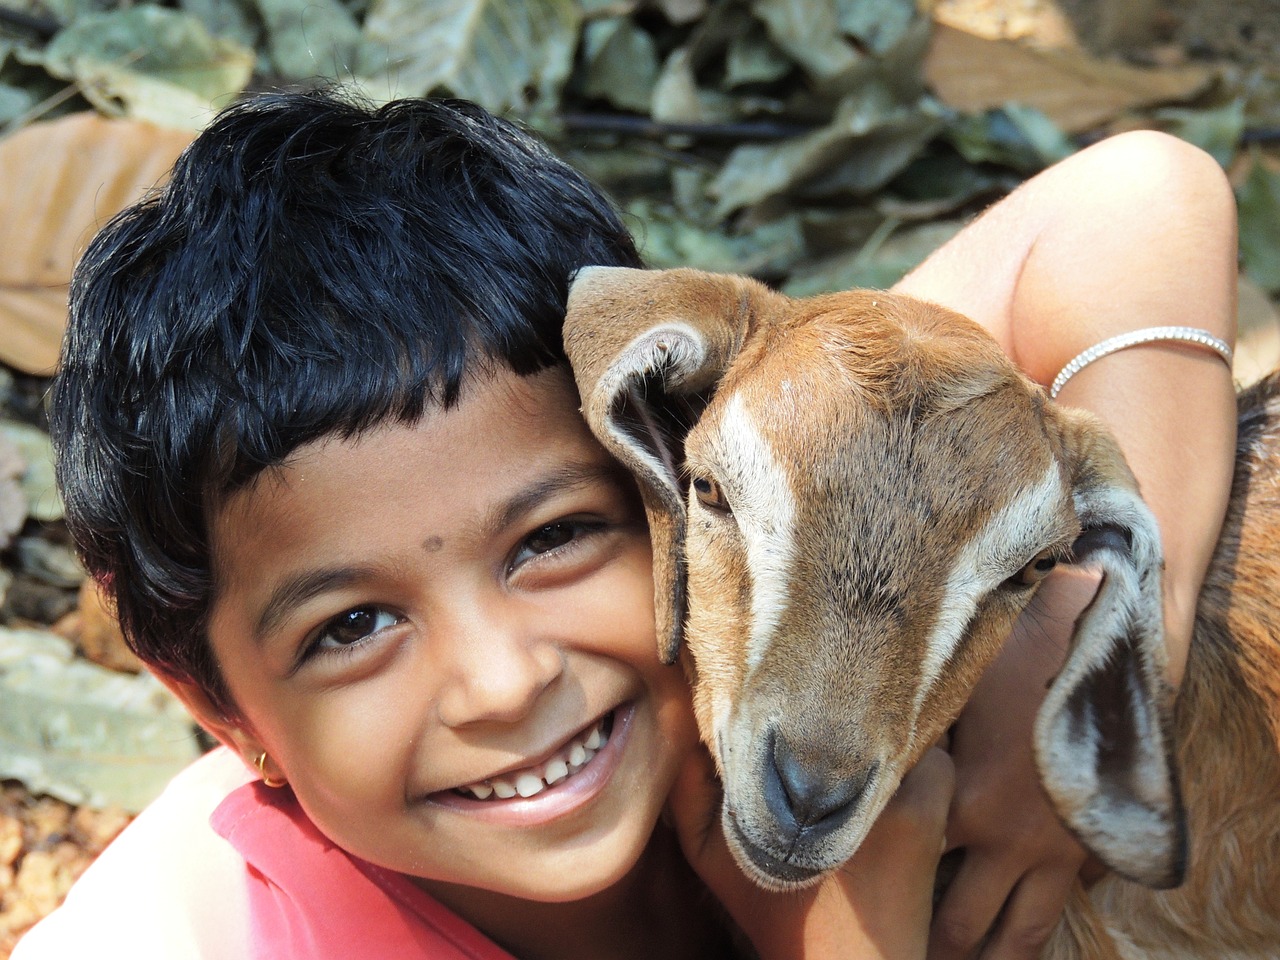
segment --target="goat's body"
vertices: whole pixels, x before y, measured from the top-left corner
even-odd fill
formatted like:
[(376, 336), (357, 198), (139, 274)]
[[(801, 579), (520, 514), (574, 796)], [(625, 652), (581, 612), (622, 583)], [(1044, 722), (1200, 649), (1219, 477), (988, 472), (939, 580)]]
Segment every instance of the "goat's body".
[[(1040, 781), (1063, 822), (1115, 873), (1075, 895), (1045, 955), (1050, 960), (1277, 960), (1280, 956), (1280, 598), (1280, 373), (1242, 394), (1236, 479), (1224, 528), (1202, 595), (1183, 688), (1176, 702), (1166, 681), (1159, 530), (1113, 437), (1086, 412), (1052, 404), (975, 324), (931, 304), (865, 291), (793, 301), (742, 278), (590, 268), (574, 283), (565, 338), (593, 431), (639, 481), (653, 540), (660, 649), (671, 660), (683, 642), (692, 660), (697, 721), (722, 775), (724, 833), (744, 870), (768, 887), (808, 883), (847, 862), (911, 764), (951, 725), (1056, 558), (1081, 556), (1100, 571), (1099, 593), (1077, 620), (1064, 664), (1047, 691), (1032, 733)], [(665, 411), (689, 428), (675, 446), (651, 414)]]
[[(1280, 956), (1280, 598), (1277, 594), (1276, 552), (1280, 547), (1280, 374), (1275, 374), (1241, 395), (1236, 477), (1225, 525), (1199, 603), (1196, 631), (1175, 713), (1175, 735), (1190, 842), (1186, 881), (1176, 889), (1157, 891), (1109, 875), (1091, 890), (1091, 905), (1123, 960), (1274, 960)], [(1045, 956), (1049, 960), (1099, 960), (1110, 955), (1106, 948), (1082, 946), (1070, 931), (1084, 916), (1063, 925)]]

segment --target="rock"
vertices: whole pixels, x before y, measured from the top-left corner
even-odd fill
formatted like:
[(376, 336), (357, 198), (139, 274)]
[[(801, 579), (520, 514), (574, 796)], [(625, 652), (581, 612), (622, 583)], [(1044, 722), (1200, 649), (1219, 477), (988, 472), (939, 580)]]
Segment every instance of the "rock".
[(43, 625), (54, 623), (76, 608), (77, 595), (74, 591), (44, 583), (22, 572), (13, 577), (0, 611), (0, 619), (7, 622), (20, 621)]
[(108, 670), (76, 657), (70, 643), (46, 631), (0, 628), (0, 765), (0, 777), (19, 779), (32, 791), (49, 794), (71, 803), (138, 811), (158, 794), (166, 782), (200, 754), (192, 720), (175, 697), (148, 673), (133, 676)]
[(19, 537), (15, 546), (20, 571), (45, 584), (65, 589), (78, 589), (87, 575), (70, 547), (36, 536)]
[(62, 502), (55, 483), (52, 446), (48, 434), (39, 428), (12, 420), (0, 420), (0, 434), (17, 446), (26, 465), (20, 477), (21, 486), (26, 497), (28, 513), (37, 519), (46, 522), (57, 520), (63, 516)]
[(0, 432), (0, 549), (7, 547), (26, 519), (28, 511), (27, 497), (21, 485), (21, 479), (28, 466), (17, 443)]

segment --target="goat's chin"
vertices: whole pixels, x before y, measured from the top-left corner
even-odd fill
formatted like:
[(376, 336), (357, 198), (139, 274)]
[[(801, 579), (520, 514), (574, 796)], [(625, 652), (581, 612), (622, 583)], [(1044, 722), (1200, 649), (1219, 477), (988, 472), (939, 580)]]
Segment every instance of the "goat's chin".
[(801, 865), (778, 858), (749, 839), (742, 830), (727, 804), (722, 815), (723, 832), (732, 855), (744, 874), (760, 887), (776, 892), (799, 890), (819, 883), (834, 867)]

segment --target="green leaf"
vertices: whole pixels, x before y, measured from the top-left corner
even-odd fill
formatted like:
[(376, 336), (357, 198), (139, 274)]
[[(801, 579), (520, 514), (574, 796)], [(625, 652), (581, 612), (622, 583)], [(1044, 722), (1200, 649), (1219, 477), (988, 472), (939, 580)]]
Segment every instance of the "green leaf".
[(354, 71), (356, 53), (361, 36), (360, 29), (354, 18), (338, 0), (254, 0), (267, 32), (267, 48), (276, 72), (288, 79), (319, 77), (337, 78), (349, 75)]
[(43, 631), (0, 628), (0, 778), (19, 778), (32, 792), (47, 793), (71, 803), (119, 807), (136, 812), (156, 797), (171, 778), (200, 754), (192, 721), (172, 695), (153, 676), (118, 673), (75, 657), (68, 641)]
[(559, 144), (559, 153), (578, 170), (599, 185), (620, 204), (629, 198), (642, 195), (646, 196), (664, 193), (670, 184), (672, 176), (671, 165), (667, 158), (641, 146), (637, 147), (624, 143), (611, 143), (606, 147), (585, 147), (574, 145)]
[(858, 250), (835, 255), (806, 266), (793, 273), (782, 291), (791, 296), (804, 296), (856, 288), (887, 289), (958, 232), (964, 225), (962, 221), (938, 221), (899, 231), (897, 221), (887, 220), (878, 231)]
[(972, 163), (998, 163), (1024, 173), (1036, 172), (1074, 152), (1075, 148), (1069, 138), (1044, 114), (1036, 108), (1009, 102), (1001, 108), (956, 119), (947, 129), (946, 136), (966, 160)]
[(907, 107), (896, 105), (881, 84), (868, 84), (859, 92), (843, 99), (830, 124), (803, 137), (780, 144), (742, 146), (736, 149), (711, 185), (719, 217), (779, 194), (803, 190), (809, 194), (834, 194), (865, 195), (883, 186), (906, 166), (942, 126), (942, 111), (929, 99)]
[(103, 14), (85, 14), (55, 36), (38, 58), (51, 75), (78, 83), (87, 99), (106, 114), (122, 114), (171, 126), (200, 127), (218, 107), (240, 92), (248, 82), (253, 66), (253, 53), (231, 41), (214, 38), (194, 16), (149, 5), (139, 5), (129, 9)]
[(584, 75), (582, 91), (585, 96), (605, 100), (619, 108), (643, 113), (649, 111), (655, 83), (659, 74), (658, 56), (652, 37), (629, 18), (613, 17), (587, 23), (584, 29), (582, 42), (583, 52), (580, 69)]
[(917, 17), (916, 0), (836, 0), (837, 18), (841, 31), (855, 37), (875, 53), (883, 53), (895, 47), (903, 38)]
[(1239, 244), (1246, 274), (1256, 283), (1274, 295), (1280, 292), (1280, 171), (1267, 168), (1260, 155), (1255, 155), (1249, 176), (1237, 191), (1239, 214)]
[(952, 150), (943, 147), (924, 151), (874, 199), (875, 207), (886, 215), (891, 215), (903, 220), (930, 219), (947, 214), (985, 194), (1001, 194), (1009, 192), (1017, 186), (1020, 179), (1011, 174), (999, 175), (992, 168), (970, 164)]
[(185, 12), (198, 18), (212, 35), (231, 40), (249, 49), (257, 48), (262, 39), (262, 31), (257, 19), (252, 0), (179, 0), (178, 7)]
[(100, 0), (43, 0), (38, 6), (42, 11), (60, 24), (69, 25), (83, 15), (99, 13), (103, 6)]
[(786, 76), (795, 64), (768, 37), (762, 29), (754, 28), (741, 33), (730, 40), (725, 59), (725, 86), (730, 89), (747, 84), (765, 84), (774, 82)]
[(365, 39), (358, 57), (358, 74), (394, 96), (419, 96), (442, 89), (477, 102), (494, 112), (514, 110), (548, 113), (554, 109), (571, 67), (582, 15), (573, 0), (442, 0), (426, 3), (417, 0), (374, 0), (365, 22)]
[(36, 104), (36, 97), (28, 90), (22, 87), (0, 83), (0, 128), (28, 112)]
[(658, 121), (680, 123), (715, 123), (737, 119), (733, 98), (718, 92), (700, 88), (694, 75), (689, 48), (683, 47), (672, 52), (664, 64), (652, 93), (651, 117)]
[(648, 200), (639, 200), (627, 205), (626, 211), (646, 264), (656, 268), (687, 266), (708, 271), (760, 275), (778, 275), (787, 271), (803, 257), (805, 249), (799, 216), (794, 214), (733, 237), (720, 230), (699, 227), (666, 205)]
[(276, 74), (289, 79), (304, 79), (314, 77), (349, 77), (356, 68), (356, 51), (360, 43), (360, 28), (351, 14), (338, 0), (253, 0), (266, 30), (266, 51)]
[(818, 81), (835, 77), (853, 68), (864, 57), (842, 36), (836, 4), (831, 0), (752, 0), (751, 10), (766, 26), (772, 40)]
[(1153, 116), (1164, 130), (1200, 147), (1210, 154), (1224, 167), (1228, 166), (1234, 158), (1246, 126), (1245, 99), (1241, 97), (1216, 108), (1202, 109), (1171, 107), (1156, 111)]

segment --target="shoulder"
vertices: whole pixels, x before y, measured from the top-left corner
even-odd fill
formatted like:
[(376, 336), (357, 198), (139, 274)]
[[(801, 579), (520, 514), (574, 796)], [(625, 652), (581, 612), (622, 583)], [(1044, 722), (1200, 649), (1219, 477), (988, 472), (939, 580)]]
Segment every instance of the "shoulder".
[(12, 960), (34, 960), (89, 955), (106, 960), (118, 957), (134, 960), (191, 960), (211, 958), (241, 958), (247, 955), (248, 918), (245, 862), (234, 848), (211, 829), (210, 816), (229, 793), (252, 778), (239, 759), (221, 747), (189, 766), (102, 854), (71, 889), (63, 905), (31, 930), (18, 944)]

